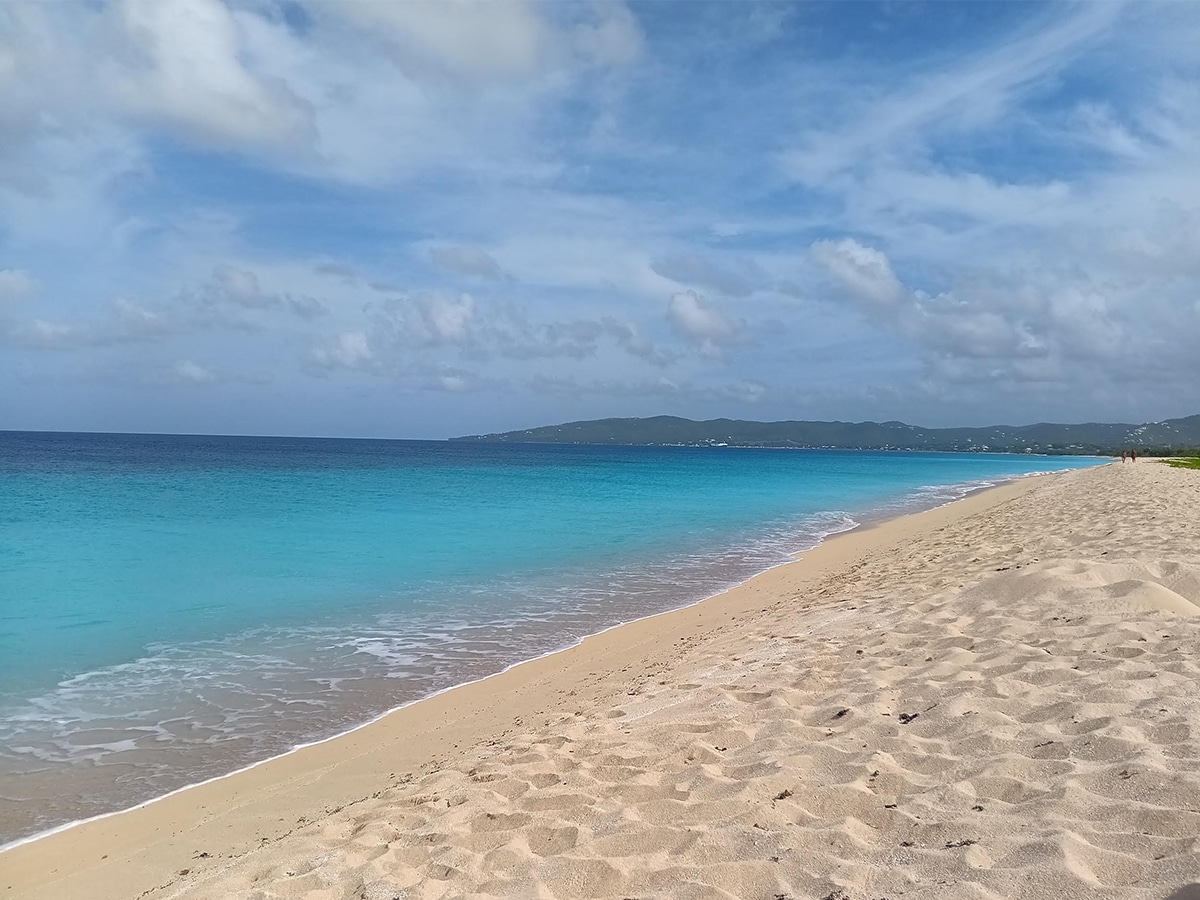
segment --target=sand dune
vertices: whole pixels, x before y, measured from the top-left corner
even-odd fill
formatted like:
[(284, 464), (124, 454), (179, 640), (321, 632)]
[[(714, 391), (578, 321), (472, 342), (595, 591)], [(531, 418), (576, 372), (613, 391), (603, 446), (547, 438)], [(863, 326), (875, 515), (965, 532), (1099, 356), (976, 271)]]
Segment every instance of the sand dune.
[(661, 629), (659, 647), (643, 664), (589, 675), (619, 687), (604, 700), (571, 707), (574, 682), (559, 683), (561, 698), (487, 741), (410, 772), (395, 772), (378, 790), (335, 812), (317, 811), (250, 851), (199, 856), (185, 875), (165, 873), (149, 898), (331, 898), (712, 898), (1163, 898), (1200, 878), (1200, 512), (1200, 474), (1142, 462), (1051, 476), (967, 515), (929, 517), (893, 538), (868, 542), (812, 578), (776, 571), (745, 587), (737, 615), (682, 631)]

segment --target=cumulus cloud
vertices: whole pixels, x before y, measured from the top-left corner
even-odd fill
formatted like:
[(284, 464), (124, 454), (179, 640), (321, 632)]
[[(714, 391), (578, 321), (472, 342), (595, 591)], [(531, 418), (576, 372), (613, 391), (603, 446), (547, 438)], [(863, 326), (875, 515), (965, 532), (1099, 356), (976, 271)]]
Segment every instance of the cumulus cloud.
[(265, 294), (260, 286), (258, 278), (253, 272), (228, 265), (222, 265), (214, 269), (211, 280), (205, 287), (205, 294), (216, 302), (228, 302), (251, 309), (259, 309), (278, 305), (279, 299), (272, 295)]
[(181, 332), (182, 324), (167, 313), (151, 310), (128, 298), (118, 298), (105, 309), (103, 315), (91, 318), (78, 316), (16, 318), (0, 319), (0, 343), (13, 347), (34, 350), (74, 351), (163, 340)]
[(599, 322), (603, 331), (628, 353), (658, 367), (666, 367), (677, 361), (678, 354), (657, 344), (643, 333), (634, 323), (606, 317)]
[(338, 334), (329, 340), (314, 347), (311, 352), (311, 361), (321, 369), (345, 368), (349, 369), (368, 368), (374, 363), (375, 357), (370, 347), (367, 334), (362, 331), (349, 331)]
[(203, 319), (222, 321), (242, 327), (251, 327), (252, 320), (241, 317), (241, 313), (283, 310), (301, 318), (309, 319), (328, 313), (327, 305), (318, 298), (312, 296), (268, 291), (263, 288), (255, 272), (225, 263), (214, 268), (210, 278), (193, 290), (186, 290), (180, 293), (177, 301), (190, 311), (185, 314), (198, 315)]
[(233, 12), (220, 0), (124, 0), (119, 5), (120, 24), (133, 49), (128, 66), (110, 66), (109, 70), (119, 102), (134, 115), (163, 122), (202, 143), (224, 145), (287, 144), (308, 136), (313, 128), (311, 108), (293, 94), (280, 79), (253, 73), (243, 63), (243, 40)]
[(685, 291), (673, 295), (668, 304), (667, 317), (673, 332), (697, 346), (707, 355), (718, 355), (723, 347), (745, 342), (747, 335), (746, 324), (729, 318), (693, 291)]
[(833, 276), (846, 297), (857, 303), (869, 321), (910, 341), (921, 351), (929, 385), (979, 386), (1007, 390), (1034, 383), (1049, 391), (1090, 391), (1115, 381), (1131, 385), (1169, 373), (1200, 373), (1200, 365), (1190, 347), (1200, 331), (1200, 323), (1190, 322), (1181, 305), (1150, 296), (1155, 288), (1140, 279), (1106, 280), (1070, 267), (1040, 265), (996, 273), (979, 273), (936, 295), (906, 287), (894, 275), (886, 254), (848, 239), (815, 245), (812, 254)]
[(546, 97), (553, 97), (582, 72), (623, 66), (637, 58), (643, 40), (635, 17), (619, 2), (559, 9), (525, 0), (423, 0), (399, 3), (299, 0), (293, 4), (236, 3), (225, 0), (115, 0), (111, 3), (16, 4), (5, 9), (0, 42), (0, 180), (31, 190), (69, 189), (84, 170), (110, 164), (119, 151), (143, 161), (156, 136), (163, 133), (193, 148), (241, 153), (287, 171), (359, 183), (389, 181), (410, 168), (486, 159), (532, 171), (510, 155), (527, 141), (524, 124)]
[(430, 291), (389, 298), (370, 307), (366, 329), (347, 331), (317, 343), (309, 354), (309, 364), (321, 370), (354, 369), (378, 375), (410, 372), (415, 360), (444, 363), (449, 355), (478, 364), (504, 360), (528, 362), (553, 359), (580, 360), (596, 356), (605, 345), (658, 368), (672, 364), (677, 357), (651, 340), (632, 322), (615, 318), (536, 321), (514, 304), (480, 301), (470, 295)]
[(387, 335), (390, 343), (408, 347), (438, 347), (452, 345), (462, 347), (479, 344), (481, 340), (480, 329), (484, 327), (481, 319), (477, 317), (475, 299), (468, 294), (450, 295), (437, 292), (409, 297), (392, 298), (384, 302), (373, 316), (376, 334)]
[(305, 363), (309, 374), (325, 377), (336, 371), (355, 372), (370, 376), (386, 378), (397, 387), (413, 392), (428, 391), (454, 393), (468, 393), (500, 385), (500, 380), (482, 375), (478, 372), (438, 360), (398, 354), (385, 343), (378, 352), (371, 346), (372, 340), (380, 340), (380, 336), (361, 331), (347, 331), (333, 336), (311, 348)]
[[(1065, 409), (1096, 417), (1188, 410), (1200, 365), (1200, 73), (1194, 55), (1197, 13), (1190, 5), (1049, 5), (1026, 17), (1005, 10), (928, 55), (919, 11), (878, 31), (848, 33), (844, 58), (795, 51), (812, 38), (802, 17), (775, 16), (761, 35), (748, 22), (762, 11), (727, 3), (677, 31), (667, 11), (646, 35), (625, 5), (517, 2), (367, 3), (112, 0), (105, 3), (8, 4), (0, 12), (0, 251), (0, 365), (86, 370), (102, 361), (155, 372), (156, 384), (181, 383), (169, 360), (192, 361), (230, 386), (248, 356), (294, 361), (316, 375), (357, 372), (390, 379), (389, 389), (469, 392), (491, 384), (526, 390), (534, 376), (652, 393), (717, 415), (724, 404), (758, 403), (763, 415), (789, 415), (802, 392), (807, 414), (888, 410), (905, 397), (917, 417), (938, 411), (950, 395), (973, 417), (1044, 417)], [(1114, 75), (1113, 58), (1145, 62)], [(708, 66), (714, 47), (730, 65)]]
[(813, 260), (856, 298), (881, 306), (887, 306), (898, 301), (904, 294), (903, 288), (893, 272), (887, 257), (880, 251), (863, 245), (852, 239), (847, 238), (837, 241), (818, 241), (811, 246), (810, 253)]
[[(118, 296), (86, 315), (37, 316), (0, 318), (0, 342), (15, 347), (44, 350), (81, 350), (175, 340), (202, 333), (229, 330), (251, 332), (262, 331), (269, 320), (262, 318), (282, 312), (304, 321), (328, 314), (327, 306), (318, 298), (265, 291), (254, 272), (225, 264), (214, 269), (212, 275), (197, 286), (185, 288), (166, 299), (152, 304), (130, 296)], [(19, 271), (8, 279), (13, 295), (28, 294), (37, 284)], [(0, 271), (0, 301), (4, 300), (5, 273)]]

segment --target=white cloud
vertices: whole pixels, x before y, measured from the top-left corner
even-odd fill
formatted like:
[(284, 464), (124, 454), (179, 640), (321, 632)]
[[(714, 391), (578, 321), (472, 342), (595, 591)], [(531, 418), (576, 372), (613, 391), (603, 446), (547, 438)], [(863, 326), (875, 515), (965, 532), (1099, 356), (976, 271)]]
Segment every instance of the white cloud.
[(701, 351), (709, 355), (719, 355), (720, 347), (744, 342), (746, 338), (746, 328), (744, 323), (735, 321), (727, 317), (694, 292), (687, 291), (674, 294), (668, 303), (667, 316), (672, 329), (678, 335), (700, 347)]
[(370, 346), (366, 333), (362, 331), (348, 331), (339, 334), (326, 344), (314, 348), (311, 355), (313, 362), (318, 366), (325, 369), (341, 367), (350, 369), (367, 368), (373, 363), (375, 358)]
[(884, 216), (900, 211), (908, 219), (932, 219), (945, 216), (962, 217), (994, 227), (1010, 224), (1052, 223), (1059, 219), (1072, 201), (1070, 185), (1058, 180), (1017, 183), (996, 180), (975, 172), (950, 172), (931, 167), (918, 169), (883, 166), (864, 177), (854, 192), (857, 215), (865, 218), (871, 215), (870, 209)]
[(112, 80), (116, 99), (133, 115), (159, 121), (204, 144), (231, 145), (289, 144), (311, 135), (313, 111), (278, 78), (254, 74), (243, 63), (242, 37), (234, 14), (221, 0), (124, 0), (120, 4), (120, 23), (132, 47), (135, 60), (124, 66), (109, 64), (108, 75)]
[[(0, 271), (0, 363), (79, 368), (107, 361), (172, 379), (170, 360), (204, 360), (226, 385), (254, 356), (320, 373), (350, 369), (389, 379), (383, 390), (469, 391), (488, 385), (526, 386), (535, 374), (613, 387), (641, 384), (688, 404), (759, 403), (764, 415), (786, 412), (789, 378), (803, 384), (810, 412), (875, 395), (873, 410), (958, 396), (963, 410), (1025, 410), (1023, 388), (1070, 405), (1121, 397), (1162, 410), (1169, 396), (1194, 404), (1185, 387), (1200, 371), (1200, 72), (1191, 49), (1199, 18), (1189, 6), (1043, 6), (1005, 31), (966, 26), (934, 50), (921, 44), (912, 19), (881, 15), (878, 32), (849, 34), (845, 57), (799, 52), (812, 37), (802, 19), (774, 15), (752, 41), (740, 7), (715, 5), (687, 28), (654, 27), (646, 37), (623, 4), (261, 2), (257, 0), (113, 0), (103, 3), (10, 4), (0, 9), (0, 247), (7, 270)], [(868, 49), (891, 34), (898, 40), (876, 58)], [(733, 351), (756, 336), (755, 353)], [(32, 350), (75, 350), (64, 358)]]
[(171, 371), (175, 380), (182, 383), (194, 385), (207, 385), (215, 383), (218, 379), (213, 371), (190, 360), (178, 360), (172, 367)]
[(628, 353), (658, 367), (669, 366), (678, 360), (678, 354), (659, 346), (642, 332), (634, 323), (607, 317), (600, 322), (606, 333), (614, 339), (618, 345)]
[(432, 293), (420, 296), (396, 298), (386, 300), (374, 318), (377, 331), (389, 334), (393, 343), (418, 347), (436, 347), (450, 345), (464, 346), (475, 342), (478, 325), (474, 298), (467, 293), (456, 296), (439, 293)]
[(471, 357), (484, 358), (496, 355), (513, 359), (549, 358), (563, 356), (581, 358), (594, 352), (597, 340), (604, 328), (596, 323), (580, 322), (533, 323), (523, 312), (508, 304), (491, 305), (485, 310), (468, 294), (454, 296), (436, 292), (428, 292), (418, 295), (391, 299), (385, 302), (375, 318), (375, 330), (380, 336), (380, 342), (399, 348), (427, 348), (452, 347)]
[(110, 166), (114, 150), (131, 143), (134, 154), (161, 131), (202, 150), (233, 150), (286, 171), (359, 183), (393, 181), (430, 166), (512, 171), (521, 177), (558, 168), (540, 160), (528, 130), (542, 104), (556, 101), (584, 72), (626, 65), (638, 56), (642, 38), (635, 18), (617, 2), (561, 9), (522, 0), (418, 0), (411, 2), (301, 2), (289, 9), (306, 24), (295, 28), (278, 5), (217, 0), (114, 0), (110, 3), (15, 4), (5, 7), (0, 35), (0, 182), (45, 192), (55, 185), (54, 159), (68, 147), (85, 167)]
[(214, 269), (211, 282), (207, 287), (208, 291), (223, 300), (249, 308), (262, 308), (277, 305), (278, 299), (263, 293), (256, 273), (228, 265), (222, 265)]
[(302, 319), (310, 319), (328, 313), (328, 308), (322, 300), (313, 296), (269, 291), (263, 288), (258, 275), (254, 271), (227, 264), (215, 266), (209, 278), (194, 289), (182, 290), (175, 300), (181, 308), (176, 313), (177, 317), (210, 325), (246, 328), (262, 324), (257, 316), (277, 310), (289, 312)]
[(29, 320), (9, 321), (0, 320), (0, 344), (29, 349), (64, 351), (89, 346), (99, 346), (111, 342), (106, 336), (97, 332), (91, 324), (84, 321), (68, 319), (53, 320), (38, 317)]
[(601, 66), (623, 66), (634, 62), (642, 55), (644, 41), (641, 29), (634, 15), (624, 3), (610, 3), (594, 5), (589, 11), (589, 17), (575, 23), (571, 30), (571, 45), (575, 55), (581, 61)]
[(430, 68), (447, 74), (474, 79), (527, 77), (537, 71), (552, 39), (550, 30), (532, 3), (507, 0), (449, 0), (385, 3), (372, 0), (344, 0), (331, 6), (331, 11), (346, 17), (369, 34), (386, 42), (400, 64), (412, 72)]
[(20, 269), (0, 269), (0, 303), (13, 300), (23, 299), (33, 295), (38, 291), (39, 285), (36, 279)]
[[(330, 312), (320, 298), (265, 292), (255, 272), (224, 264), (215, 268), (211, 276), (199, 285), (179, 290), (167, 299), (150, 303), (128, 296), (119, 296), (82, 315), (76, 311), (55, 317), (43, 314), (28, 318), (0, 317), (0, 342), (27, 349), (80, 351), (95, 348), (184, 340), (203, 334), (227, 331), (262, 334), (271, 327), (277, 334), (281, 311), (293, 317), (293, 321), (305, 323)], [(37, 284), (20, 272), (6, 279), (0, 271), (0, 302), (6, 284), (25, 294)]]
[(673, 281), (711, 290), (729, 297), (746, 297), (765, 281), (765, 274), (753, 261), (743, 260), (732, 266), (722, 267), (700, 256), (692, 254), (673, 254), (656, 259), (650, 264), (654, 272)]
[(835, 241), (818, 241), (811, 246), (810, 255), (816, 263), (856, 297), (883, 306), (897, 302), (903, 294), (903, 288), (894, 274), (887, 258), (882, 252), (865, 246), (850, 238)]
[[(815, 255), (825, 263), (871, 322), (904, 338), (920, 349), (930, 384), (941, 392), (980, 389), (1014, 391), (1021, 385), (1038, 384), (1040, 391), (1068, 396), (1091, 395), (1114, 382), (1123, 388), (1158, 381), (1173, 370), (1178, 378), (1200, 376), (1200, 362), (1191, 348), (1200, 333), (1200, 325), (1178, 304), (1154, 295), (1155, 285), (1142, 279), (1105, 279), (1075, 268), (1041, 264), (986, 275), (980, 272), (937, 296), (905, 287), (892, 275), (889, 261), (881, 251), (849, 241), (826, 242)], [(865, 277), (861, 265), (847, 265), (846, 260), (870, 260)]]
[(470, 389), (471, 383), (469, 379), (463, 375), (451, 374), (439, 375), (439, 382), (442, 389), (451, 392), (463, 392)]
[(502, 281), (510, 279), (494, 258), (480, 248), (459, 246), (433, 247), (428, 253), (433, 262), (444, 270), (454, 273), (495, 281)]
[(578, 21), (554, 21), (556, 9), (526, 0), (412, 0), (396, 3), (384, 3), (373, 0), (344, 0), (323, 11), (343, 16), (370, 36), (384, 42), (401, 68), (410, 75), (425, 78), (441, 76), (481, 83), (532, 78), (549, 66), (560, 66), (575, 62), (603, 65), (622, 65), (635, 59), (641, 49), (641, 32), (633, 16), (621, 4), (599, 4), (574, 10), (585, 14)]
[(721, 392), (731, 399), (747, 404), (755, 404), (761, 402), (768, 392), (767, 386), (760, 382), (752, 380), (739, 380), (723, 386)]
[(180, 324), (166, 315), (148, 309), (127, 298), (118, 298), (105, 310), (106, 315), (93, 318), (74, 316), (64, 316), (52, 319), (41, 316), (25, 319), (0, 319), (0, 344), (31, 350), (76, 351), (164, 339), (178, 332)]
[(844, 128), (813, 129), (780, 158), (785, 173), (798, 180), (817, 187), (865, 162), (905, 155), (919, 148), (926, 131), (937, 129), (975, 129), (1000, 117), (1014, 100), (1016, 92), (1065, 67), (1074, 58), (1073, 53), (1104, 36), (1119, 18), (1121, 2), (1077, 6), (1060, 22), (1027, 35), (1024, 40), (1007, 40), (996, 50), (937, 73), (908, 80), (881, 95), (850, 83), (839, 112), (849, 121)]
[[(455, 359), (490, 369), (501, 369), (504, 363), (531, 364), (556, 358), (578, 362), (618, 352), (649, 366), (666, 367), (678, 361), (678, 354), (660, 346), (632, 321), (609, 316), (596, 319), (534, 320), (524, 309), (507, 302), (478, 300), (471, 295), (429, 291), (387, 298), (367, 305), (365, 328), (346, 331), (317, 342), (307, 357), (310, 368), (318, 372), (336, 369), (352, 369), (405, 381), (418, 372), (440, 371)], [(485, 381), (495, 384), (503, 377), (497, 372), (470, 372), (472, 389)]]
[(121, 297), (114, 301), (113, 308), (119, 326), (118, 331), (134, 336), (142, 336), (150, 338), (171, 334), (176, 331), (179, 326), (163, 311), (151, 309), (128, 297)]
[(384, 346), (377, 354), (371, 343), (381, 339), (379, 332), (347, 331), (336, 335), (312, 348), (305, 363), (309, 374), (325, 377), (335, 370), (344, 370), (387, 379), (394, 387), (411, 392), (426, 392), (466, 393), (500, 385), (499, 380), (443, 362), (395, 352), (397, 348)]
[(559, 289), (596, 291), (635, 295), (648, 300), (660, 298), (665, 292), (678, 288), (675, 284), (652, 270), (645, 247), (657, 244), (662, 238), (659, 228), (646, 228), (646, 224), (638, 221), (638, 211), (625, 202), (600, 198), (558, 194), (548, 200), (539, 194), (540, 202), (528, 204), (530, 220), (514, 222), (506, 229), (501, 216), (496, 229), (503, 235), (502, 254), (506, 268), (520, 284)]

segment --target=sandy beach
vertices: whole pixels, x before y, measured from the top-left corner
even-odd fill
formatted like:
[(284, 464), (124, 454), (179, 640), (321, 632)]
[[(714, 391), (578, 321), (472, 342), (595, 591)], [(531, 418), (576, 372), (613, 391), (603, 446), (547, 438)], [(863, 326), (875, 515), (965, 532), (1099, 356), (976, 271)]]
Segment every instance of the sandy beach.
[(836, 900), (897, 898), (1165, 898), (1200, 875), (1200, 474), (1143, 461), (1021, 479), (939, 508), (835, 537), (798, 559), (695, 606), (612, 629), (573, 648), (399, 710), (370, 726), (134, 810), (77, 826), (0, 854), (0, 896), (44, 900), (351, 898), (370, 900), (480, 896), (545, 898), (710, 897)]

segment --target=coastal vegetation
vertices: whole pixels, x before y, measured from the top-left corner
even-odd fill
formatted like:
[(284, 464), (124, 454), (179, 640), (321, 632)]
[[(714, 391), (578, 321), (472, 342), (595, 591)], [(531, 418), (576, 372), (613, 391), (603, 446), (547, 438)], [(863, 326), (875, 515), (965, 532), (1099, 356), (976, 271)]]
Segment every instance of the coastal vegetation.
[(1164, 459), (1163, 462), (1170, 466), (1178, 468), (1200, 469), (1200, 455), (1192, 457)]
[(1111, 423), (1004, 425), (964, 428), (927, 428), (896, 421), (883, 422), (791, 421), (764, 422), (724, 419), (697, 421), (671, 416), (643, 418), (616, 418), (566, 423), (517, 431), (465, 437), (456, 440), (538, 443), (680, 446), (940, 451), (961, 452), (1021, 452), (1050, 454), (1117, 455), (1127, 449), (1144, 456), (1189, 456), (1200, 444), (1200, 414), (1188, 417), (1141, 424)]

